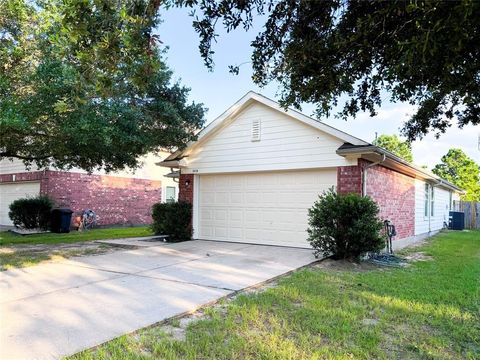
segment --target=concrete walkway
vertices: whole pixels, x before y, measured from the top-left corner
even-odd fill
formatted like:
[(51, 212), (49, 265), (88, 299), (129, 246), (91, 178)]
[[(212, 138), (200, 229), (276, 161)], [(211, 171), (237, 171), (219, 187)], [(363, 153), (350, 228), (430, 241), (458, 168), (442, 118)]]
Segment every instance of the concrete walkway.
[(60, 262), (44, 264), (32, 267), (0, 272), (0, 359), (56, 359), (99, 344), (116, 337), (181, 313), (192, 311), (203, 305), (239, 290), (259, 283), (315, 261), (311, 250), (206, 241), (193, 241), (175, 244), (154, 243), (150, 246), (131, 250), (118, 251), (103, 255), (74, 258)]

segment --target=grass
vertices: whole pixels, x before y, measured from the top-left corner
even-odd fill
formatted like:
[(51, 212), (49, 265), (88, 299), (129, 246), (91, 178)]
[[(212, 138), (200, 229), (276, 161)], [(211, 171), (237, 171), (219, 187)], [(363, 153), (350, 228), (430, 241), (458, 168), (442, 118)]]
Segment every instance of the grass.
[(90, 246), (86, 248), (50, 248), (38, 250), (26, 249), (28, 250), (0, 249), (0, 271), (3, 271), (16, 268), (21, 268), (36, 265), (45, 261), (58, 261), (76, 256), (81, 256), (96, 255), (105, 253), (112, 248), (108, 247), (110, 246), (98, 244), (100, 245)]
[(422, 247), (410, 251), (422, 251), (434, 259), (430, 261), (419, 261), (406, 268), (377, 268), (367, 271), (356, 271), (354, 266), (341, 271), (317, 266), (302, 270), (282, 279), (276, 286), (257, 293), (241, 295), (221, 306), (207, 307), (203, 319), (189, 323), (186, 328), (185, 340), (176, 339), (165, 332), (165, 327), (159, 325), (117, 338), (98, 347), (72, 356), (70, 360), (107, 359), (348, 359), (354, 358), (403, 359), (480, 359), (480, 231), (442, 233)]
[(50, 233), (24, 236), (9, 232), (0, 232), (0, 271), (16, 268), (31, 266), (49, 260), (59, 260), (75, 256), (81, 256), (105, 253), (108, 247), (88, 242), (95, 240), (148, 236), (153, 234), (149, 227), (130, 227), (128, 228), (118, 228), (94, 229), (82, 232), (74, 231), (70, 233), (62, 234)]
[(71, 243), (96, 240), (135, 237), (154, 235), (149, 227), (120, 227), (116, 228), (94, 229), (86, 231), (73, 231), (65, 234), (49, 233), (23, 236), (10, 232), (0, 232), (0, 246), (24, 244), (34, 245), (37, 244), (48, 244)]

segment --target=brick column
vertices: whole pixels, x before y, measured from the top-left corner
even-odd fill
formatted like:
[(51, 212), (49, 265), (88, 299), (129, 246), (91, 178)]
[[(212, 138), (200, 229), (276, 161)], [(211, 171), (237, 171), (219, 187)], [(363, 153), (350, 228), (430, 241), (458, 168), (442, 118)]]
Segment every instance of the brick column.
[(180, 174), (179, 181), (179, 196), (178, 198), (180, 202), (189, 202), (187, 203), (193, 204), (193, 193), (194, 179), (194, 175), (192, 174)]
[(362, 194), (362, 168), (360, 164), (355, 166), (349, 166), (337, 167), (337, 192), (341, 194), (352, 193)]

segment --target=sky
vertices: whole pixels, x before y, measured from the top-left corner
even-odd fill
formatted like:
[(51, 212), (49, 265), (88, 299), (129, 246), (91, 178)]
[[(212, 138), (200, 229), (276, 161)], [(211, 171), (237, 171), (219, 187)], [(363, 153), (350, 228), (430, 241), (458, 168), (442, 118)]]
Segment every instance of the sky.
[[(264, 20), (260, 18), (256, 19), (255, 27), (248, 32), (241, 29), (226, 34), (220, 26), (217, 32), (220, 36), (213, 48), (215, 66), (213, 71), (209, 71), (205, 66), (198, 50), (199, 39), (192, 26), (192, 20), (185, 9), (170, 9), (162, 13), (163, 23), (158, 27), (157, 31), (164, 46), (168, 46), (166, 57), (167, 64), (174, 72), (174, 79), (191, 88), (190, 99), (202, 103), (209, 109), (206, 116), (208, 124), (249, 91), (253, 90), (275, 100), (279, 100), (277, 84), (271, 84), (261, 89), (251, 81), (252, 70), (249, 62), (251, 53), (250, 43), (261, 28)], [(414, 113), (414, 107), (404, 103), (388, 103), (388, 94), (384, 94), (386, 99), (375, 117), (371, 117), (366, 113), (359, 113), (356, 118), (346, 121), (332, 117), (318, 119), (330, 125), (369, 142), (375, 140), (375, 134), (400, 134), (401, 125)], [(426, 165), (431, 169), (451, 147), (460, 148), (478, 163), (480, 163), (480, 152), (479, 145), (480, 127), (470, 125), (460, 129), (454, 124), (438, 139), (432, 134), (412, 143), (414, 162), (419, 165)], [(227, 66), (242, 64), (239, 75), (230, 74)], [(302, 109), (303, 114), (313, 115), (314, 106), (307, 103)]]

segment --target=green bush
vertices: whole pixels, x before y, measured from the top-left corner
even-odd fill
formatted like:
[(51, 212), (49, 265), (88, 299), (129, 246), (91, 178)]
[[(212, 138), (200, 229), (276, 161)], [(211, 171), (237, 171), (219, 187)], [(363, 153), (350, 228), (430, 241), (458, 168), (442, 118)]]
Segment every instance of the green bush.
[(27, 229), (38, 229), (47, 230), (50, 224), (51, 212), (53, 205), (53, 201), (46, 196), (38, 196), (33, 198), (24, 198), (18, 199), (12, 202), (9, 207), (9, 216), (15, 226)]
[(168, 235), (168, 242), (175, 242), (187, 240), (190, 240), (192, 236), (192, 227), (191, 223), (192, 215), (192, 206), (190, 203), (182, 202), (175, 202), (171, 203), (158, 203), (153, 205), (152, 212), (153, 223), (152, 228), (155, 234)]
[(363, 253), (378, 251), (384, 247), (384, 240), (381, 231), (384, 225), (378, 218), (379, 209), (376, 203), (369, 197), (363, 197), (357, 194), (337, 194), (332, 189), (321, 195), (318, 200), (309, 211), (309, 241), (315, 251), (316, 258), (321, 254), (328, 256), (332, 255), (338, 259), (351, 259), (360, 257)]

